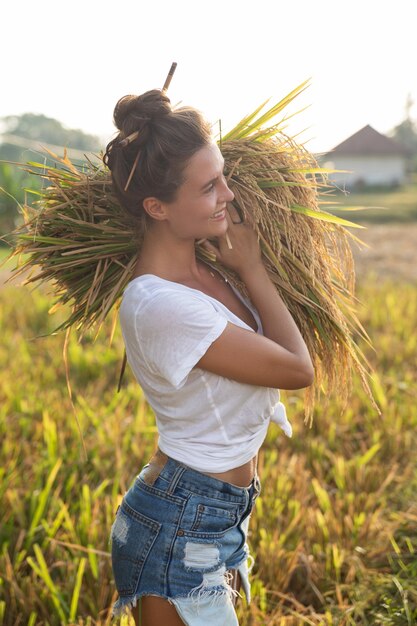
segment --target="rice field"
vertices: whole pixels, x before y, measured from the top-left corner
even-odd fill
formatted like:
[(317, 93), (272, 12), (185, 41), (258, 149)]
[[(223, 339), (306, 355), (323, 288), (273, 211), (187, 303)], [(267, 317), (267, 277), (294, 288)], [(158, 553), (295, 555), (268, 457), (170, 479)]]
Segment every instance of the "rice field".
[[(311, 430), (303, 424), (303, 391), (281, 392), (295, 431), (290, 440), (273, 424), (260, 454), (262, 489), (253, 517), (249, 541), (256, 559), (252, 579), (253, 602), (249, 608), (242, 602), (238, 609), (241, 626), (352, 625), (408, 625), (417, 624), (417, 364), (416, 355), (417, 283), (362, 275), (356, 292), (362, 303), (357, 314), (373, 340), (375, 351), (361, 345), (376, 371), (371, 385), (383, 412), (378, 417), (358, 380), (347, 411), (343, 412), (336, 396), (325, 411), (317, 405)], [(68, 351), (73, 405), (68, 395), (63, 357), (63, 334), (43, 338), (64, 319), (64, 311), (47, 314), (52, 302), (46, 287), (34, 290), (7, 284), (0, 289), (1, 360), (3, 367), (0, 388), (0, 626), (27, 626), (68, 624), (105, 626), (111, 623), (109, 609), (115, 598), (108, 548), (108, 535), (119, 502), (135, 475), (156, 446), (156, 435), (152, 413), (128, 368), (120, 394), (116, 390), (124, 346), (118, 327), (110, 344), (110, 320), (95, 343), (87, 334), (79, 344), (72, 333)], [(112, 623), (126, 626), (134, 622), (125, 617)], [(79, 427), (82, 432), (86, 455), (80, 439)]]
[[(400, 223), (404, 224), (415, 223), (417, 216), (417, 174), (414, 173), (408, 182), (400, 187), (389, 190), (369, 190), (361, 192), (335, 192), (331, 202), (337, 202), (338, 204), (328, 210), (335, 215), (343, 217), (357, 223), (371, 222), (375, 224), (380, 224), (387, 223), (391, 224)], [(366, 207), (366, 210), (346, 212), (342, 210), (338, 210), (338, 207)]]

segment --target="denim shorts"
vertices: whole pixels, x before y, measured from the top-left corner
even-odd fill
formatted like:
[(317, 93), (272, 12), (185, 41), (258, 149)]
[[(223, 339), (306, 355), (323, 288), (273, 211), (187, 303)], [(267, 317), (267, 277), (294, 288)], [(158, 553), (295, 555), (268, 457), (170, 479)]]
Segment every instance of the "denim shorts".
[(123, 497), (111, 528), (110, 540), (113, 574), (119, 597), (113, 607), (113, 617), (135, 606), (142, 595), (162, 596), (174, 605), (183, 622), (188, 626), (234, 626), (238, 624), (233, 601), (238, 592), (231, 587), (231, 570), (238, 569), (246, 599), (250, 603), (250, 592), (248, 559), (253, 561), (246, 542), (249, 518), (260, 489), (259, 479), (256, 474), (249, 487), (239, 487), (196, 471), (158, 451), (151, 463), (145, 465)]

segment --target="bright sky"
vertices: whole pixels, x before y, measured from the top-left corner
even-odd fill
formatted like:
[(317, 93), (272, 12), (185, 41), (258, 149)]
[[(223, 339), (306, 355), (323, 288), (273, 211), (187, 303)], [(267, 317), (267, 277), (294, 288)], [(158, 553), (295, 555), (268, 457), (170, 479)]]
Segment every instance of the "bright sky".
[(115, 104), (121, 96), (162, 86), (172, 61), (178, 65), (168, 93), (173, 104), (179, 101), (199, 108), (212, 123), (221, 118), (223, 133), (270, 96), (273, 104), (310, 76), (312, 84), (290, 106), (290, 113), (309, 105), (310, 107), (289, 121), (288, 135), (308, 129), (297, 138), (311, 151), (327, 151), (367, 124), (384, 133), (403, 120), (408, 92), (416, 103), (411, 110), (411, 116), (417, 119), (417, 84), (414, 66), (417, 59), (417, 39), (415, 33), (415, 0), (384, 2), (377, 0), (320, 0), (258, 0), (247, 3), (243, 0), (210, 0), (204, 3), (193, 0), (73, 0), (69, 3), (44, 0), (38, 2), (18, 1), (1, 3), (0, 13), (1, 31), (0, 46), (2, 62), (1, 77), (0, 117), (27, 112), (41, 113), (59, 120), (66, 126), (99, 135), (104, 144), (114, 136), (112, 117)]

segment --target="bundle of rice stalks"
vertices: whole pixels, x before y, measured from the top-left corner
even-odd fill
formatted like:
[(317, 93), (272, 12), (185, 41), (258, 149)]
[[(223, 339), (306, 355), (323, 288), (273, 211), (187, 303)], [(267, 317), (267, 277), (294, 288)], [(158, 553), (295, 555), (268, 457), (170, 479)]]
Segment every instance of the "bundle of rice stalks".
[[(237, 210), (249, 218), (258, 235), (264, 264), (304, 337), (314, 364), (316, 382), (305, 390), (305, 421), (312, 424), (313, 408), (323, 392), (327, 403), (333, 391), (338, 393), (345, 408), (351, 391), (353, 370), (357, 372), (375, 408), (379, 411), (367, 381), (372, 369), (354, 339), (355, 334), (371, 345), (370, 339), (355, 314), (354, 265), (348, 239), (353, 238), (360, 242), (345, 226), (358, 226), (320, 209), (319, 192), (328, 197), (331, 187), (327, 175), (330, 171), (320, 167), (311, 153), (283, 132), (287, 115), (273, 125), (268, 125), (306, 86), (307, 80), (263, 114), (266, 102), (218, 141), (226, 163), (225, 172), (235, 196), (233, 203)], [(95, 165), (90, 161), (83, 167), (75, 167), (65, 154), (63, 158), (50, 153), (62, 165), (58, 168), (30, 162), (25, 165), (30, 174), (43, 176), (48, 184), (42, 191), (39, 201), (23, 208), (25, 223), (13, 232), (18, 241), (11, 255), (30, 254), (26, 261), (14, 270), (13, 277), (30, 268), (38, 270), (36, 274), (26, 278), (25, 283), (49, 281), (57, 298), (52, 310), (69, 302), (72, 308), (70, 315), (54, 332), (75, 327), (81, 336), (93, 326), (97, 334), (104, 319), (113, 310), (115, 324), (123, 290), (130, 280), (144, 234), (141, 224), (133, 223), (113, 195), (110, 174), (104, 165)], [(212, 265), (247, 297), (247, 290), (236, 273), (223, 266), (196, 241), (196, 256)]]

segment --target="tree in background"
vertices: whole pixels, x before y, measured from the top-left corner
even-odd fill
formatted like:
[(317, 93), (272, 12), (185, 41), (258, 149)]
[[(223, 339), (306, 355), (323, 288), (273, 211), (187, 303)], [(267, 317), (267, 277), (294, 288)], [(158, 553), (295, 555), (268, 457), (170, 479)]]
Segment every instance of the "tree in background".
[[(18, 116), (11, 115), (1, 118), (2, 126), (2, 135), (0, 135), (0, 237), (10, 232), (18, 225), (21, 216), (17, 206), (23, 203), (28, 189), (39, 190), (42, 183), (42, 177), (31, 176), (19, 167), (5, 162), (10, 161), (24, 163), (30, 160), (60, 167), (46, 152), (42, 152), (40, 145), (38, 150), (33, 147), (33, 141), (42, 144), (50, 144), (88, 152), (99, 153), (101, 140), (96, 136), (87, 134), (78, 129), (67, 129), (57, 120), (41, 114), (25, 113)], [(28, 203), (37, 197), (26, 195)], [(76, 159), (71, 159), (73, 163), (78, 164)]]
[(405, 107), (405, 119), (398, 125), (393, 128), (389, 134), (393, 138), (410, 150), (409, 167), (410, 171), (417, 172), (417, 124), (411, 117), (411, 110), (414, 103), (410, 94), (408, 94)]
[[(18, 137), (29, 140), (88, 151), (97, 151), (100, 147), (100, 140), (97, 136), (86, 134), (82, 130), (65, 128), (58, 120), (46, 116), (42, 114), (27, 113), (17, 116), (10, 115), (1, 118), (3, 135), (9, 135)], [(7, 138), (0, 146), (0, 159), (9, 158), (12, 151), (14, 155), (21, 153), (22, 149), (8, 143)]]
[[(0, 163), (0, 237), (12, 231), (21, 221), (22, 217), (18, 210), (18, 204), (24, 201), (31, 202), (32, 198), (29, 192), (25, 192), (25, 187), (28, 182), (29, 175), (26, 172), (19, 170), (12, 165), (7, 163)], [(37, 176), (35, 181), (32, 176), (30, 183), (31, 189), (35, 191), (41, 188), (41, 178)], [(0, 241), (0, 245), (4, 242)]]

